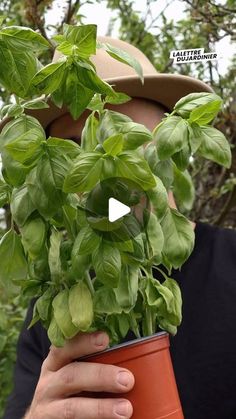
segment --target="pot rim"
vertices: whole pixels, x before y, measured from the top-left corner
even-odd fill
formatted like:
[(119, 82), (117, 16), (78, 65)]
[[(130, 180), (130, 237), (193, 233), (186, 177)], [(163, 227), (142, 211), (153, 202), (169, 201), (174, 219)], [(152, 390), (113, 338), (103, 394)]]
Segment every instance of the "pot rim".
[(160, 338), (163, 336), (169, 336), (169, 335), (166, 331), (156, 332), (155, 334), (139, 338), (134, 339), (126, 342), (121, 343), (110, 348), (110, 347), (102, 351), (98, 351), (88, 355), (83, 356), (77, 359), (80, 361), (86, 360), (95, 356), (102, 355), (108, 353), (109, 353), (118, 349), (123, 348), (127, 346), (132, 346), (138, 344), (138, 343), (154, 339), (155, 338)]

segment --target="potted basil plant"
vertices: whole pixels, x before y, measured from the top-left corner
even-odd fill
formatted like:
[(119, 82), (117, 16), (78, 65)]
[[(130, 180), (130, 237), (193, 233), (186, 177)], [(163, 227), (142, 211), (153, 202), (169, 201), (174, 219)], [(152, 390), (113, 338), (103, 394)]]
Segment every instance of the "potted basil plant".
[[(96, 46), (103, 48), (116, 59), (134, 67), (142, 79), (141, 66), (134, 58), (108, 45), (96, 44), (96, 25), (77, 26), (64, 25), (63, 33), (53, 39), (62, 58), (53, 63), (43, 66), (38, 57), (49, 46), (47, 40), (33, 30), (24, 27), (4, 26), (0, 29), (0, 84), (11, 93), (10, 102), (1, 109), (1, 122), (0, 146), (2, 162), (2, 178), (0, 182), (0, 203), (10, 206), (11, 226), (0, 242), (0, 281), (9, 289), (18, 287), (22, 293), (37, 297), (30, 327), (40, 320), (47, 330), (50, 341), (58, 347), (80, 332), (106, 331), (110, 337), (110, 349), (88, 359), (125, 366), (134, 372), (136, 383), (134, 389), (126, 395), (134, 405), (134, 418), (151, 419), (165, 417), (176, 419), (183, 417), (170, 359), (168, 333), (174, 335), (181, 321), (181, 293), (177, 282), (171, 278), (172, 268), (179, 269), (194, 249), (194, 234), (192, 226), (186, 217), (168, 204), (168, 190), (173, 189), (180, 206), (192, 196), (193, 186), (188, 169), (190, 156), (199, 155), (228, 167), (231, 163), (230, 147), (223, 134), (210, 125), (222, 106), (222, 99), (212, 93), (194, 93), (184, 97), (176, 103), (173, 109), (152, 132), (142, 125), (134, 122), (125, 115), (104, 108), (106, 103), (119, 104), (131, 99), (123, 93), (115, 92), (111, 86), (99, 78), (89, 56), (96, 53)], [(39, 121), (31, 115), (34, 110), (48, 107), (52, 101), (57, 107), (66, 106), (76, 120), (86, 108), (91, 111), (83, 129), (81, 146), (70, 140), (52, 137), (46, 138), (45, 132)], [(107, 181), (117, 179), (122, 193), (128, 189), (127, 202), (131, 207), (136, 202), (129, 192), (129, 182), (133, 185), (137, 196), (144, 194), (147, 205), (143, 210), (142, 220), (133, 212), (122, 218), (125, 228), (108, 222), (107, 214), (97, 215), (96, 199), (100, 199), (103, 186), (117, 193)], [(136, 336), (136, 340), (121, 344), (130, 330)], [(152, 375), (153, 379), (151, 389), (146, 380)], [(72, 94), (79, 86), (81, 95)]]

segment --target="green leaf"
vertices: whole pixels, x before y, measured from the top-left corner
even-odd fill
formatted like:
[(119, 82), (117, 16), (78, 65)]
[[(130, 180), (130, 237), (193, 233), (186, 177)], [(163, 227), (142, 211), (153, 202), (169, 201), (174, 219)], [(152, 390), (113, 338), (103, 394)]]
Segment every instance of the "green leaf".
[(148, 163), (154, 175), (155, 174), (163, 183), (163, 184), (167, 190), (169, 190), (171, 185), (172, 185), (173, 179), (173, 163), (171, 159), (160, 161), (157, 152), (155, 145), (152, 142), (145, 147), (144, 156)]
[(14, 280), (21, 279), (25, 279), (28, 271), (27, 267), (27, 263), (25, 258), (23, 249), (19, 235), (13, 230), (9, 230), (2, 238), (0, 242), (0, 258), (1, 262), (0, 267), (0, 283), (5, 287), (10, 288), (9, 281)]
[(105, 99), (105, 103), (114, 104), (121, 104), (126, 103), (131, 100), (131, 97), (125, 94), (126, 93), (118, 92), (114, 92), (116, 93), (112, 96), (106, 96)]
[(91, 69), (85, 68), (84, 63), (79, 60), (75, 62), (77, 69), (78, 80), (80, 84), (81, 84), (88, 89), (92, 90), (94, 92), (100, 93), (104, 95), (108, 95), (112, 96), (113, 94), (113, 90), (111, 86), (106, 82), (101, 79), (95, 72), (93, 69)]
[(55, 317), (52, 317), (47, 333), (48, 333), (48, 337), (50, 341), (54, 346), (59, 347), (63, 347), (65, 343), (65, 339), (61, 331), (56, 322)]
[(23, 113), (24, 109), (23, 106), (22, 106), (18, 104), (14, 104), (10, 105), (6, 105), (1, 111), (2, 118), (3, 117), (15, 117), (19, 116)]
[(183, 149), (176, 153), (172, 155), (172, 159), (175, 163), (179, 170), (184, 171), (186, 170), (189, 164), (189, 160), (191, 155), (191, 150), (189, 144), (187, 144)]
[(79, 330), (86, 332), (92, 324), (94, 315), (93, 308), (93, 300), (90, 292), (87, 286), (84, 282), (80, 281), (70, 289), (69, 294), (69, 309), (73, 324), (79, 328)]
[(155, 178), (150, 169), (146, 161), (141, 157), (137, 154), (130, 152), (124, 152), (120, 154), (118, 159), (117, 157), (116, 164), (118, 172), (118, 176), (133, 180), (135, 182), (142, 188), (146, 190), (150, 189), (156, 186)]
[(122, 268), (121, 275), (118, 285), (114, 290), (118, 304), (122, 309), (126, 313), (131, 312), (130, 311), (135, 305), (137, 300), (138, 290), (138, 277), (139, 279), (138, 269), (132, 267), (128, 267), (127, 265)]
[(161, 180), (157, 177), (155, 177), (156, 182), (156, 186), (154, 188), (147, 191), (147, 194), (151, 202), (153, 214), (154, 213), (160, 222), (162, 219), (167, 209), (168, 205), (168, 195), (166, 189), (163, 184)]
[(91, 55), (96, 53), (96, 42), (97, 30), (97, 26), (93, 24), (78, 26), (63, 24), (63, 34), (66, 40), (70, 43), (77, 46), (76, 53), (80, 56), (87, 58)]
[(121, 258), (119, 250), (111, 246), (105, 242), (102, 242), (98, 248), (93, 252), (92, 257), (93, 264), (96, 274), (97, 278), (105, 285), (109, 287), (117, 287), (120, 276), (121, 268)]
[(124, 150), (133, 150), (148, 142), (151, 142), (153, 139), (152, 134), (144, 125), (132, 122), (127, 122), (122, 125), (120, 131), (124, 136)]
[(78, 332), (79, 328), (72, 323), (72, 320), (69, 308), (69, 290), (64, 290), (60, 292), (59, 292), (53, 300), (52, 304), (54, 312), (55, 319), (58, 326), (63, 334), (65, 338), (69, 339), (75, 336)]
[(41, 218), (37, 218), (30, 220), (26, 221), (24, 225), (22, 226), (20, 230), (22, 238), (21, 239), (25, 252), (29, 254), (30, 258), (34, 260), (36, 258), (40, 255), (42, 249), (46, 239), (46, 226), (44, 222)]
[(161, 226), (164, 234), (164, 245), (163, 252), (164, 254), (175, 269), (179, 268), (186, 261), (190, 255), (193, 249), (194, 245), (194, 233), (193, 228), (191, 224), (184, 216), (174, 209), (168, 208), (161, 222)]
[(36, 304), (37, 311), (41, 319), (45, 321), (48, 319), (50, 311), (50, 309), (53, 297), (52, 291), (49, 287), (37, 301)]
[(57, 62), (51, 63), (45, 66), (36, 73), (31, 82), (32, 86), (36, 87), (38, 92), (42, 95), (42, 93), (47, 94), (53, 93), (60, 85), (62, 81), (66, 67), (66, 58), (60, 58)]
[(48, 256), (48, 260), (50, 271), (52, 278), (56, 280), (60, 278), (61, 276), (61, 265), (60, 254), (61, 236), (61, 232), (57, 231), (54, 228), (51, 233), (50, 240), (50, 246)]
[(97, 131), (97, 135), (100, 142), (102, 143), (108, 138), (121, 132), (121, 129), (125, 122), (132, 122), (132, 120), (127, 116), (117, 112), (108, 110), (104, 110), (104, 112), (102, 113)]
[[(49, 137), (47, 141), (46, 146), (48, 152), (51, 158), (57, 158), (59, 162), (60, 161), (68, 162), (69, 165), (70, 163), (68, 157), (73, 160), (74, 159), (79, 156), (81, 150), (79, 145), (73, 141), (68, 139), (53, 137)], [(68, 165), (67, 168), (63, 167), (63, 172), (65, 175), (69, 167)], [(66, 155), (66, 158), (62, 159), (62, 155)]]
[(94, 297), (94, 311), (95, 313), (108, 314), (112, 314), (116, 313), (120, 314), (122, 311), (122, 309), (118, 303), (116, 297), (115, 290), (112, 288), (105, 286), (103, 286), (96, 290)]
[(202, 105), (208, 104), (213, 101), (220, 100), (221, 102), (221, 98), (217, 95), (213, 93), (201, 92), (199, 93), (192, 93), (187, 95), (183, 97), (175, 104), (174, 109), (178, 114), (184, 118), (189, 118), (189, 116), (192, 110)]
[(189, 144), (191, 148), (192, 153), (195, 153), (198, 149), (200, 146), (202, 141), (201, 132), (201, 128), (198, 124), (193, 122), (194, 123), (192, 123), (188, 125), (189, 135)]
[(107, 154), (112, 155), (110, 156), (115, 156), (121, 152), (123, 148), (124, 142), (124, 136), (121, 134), (116, 134), (106, 139), (103, 144), (103, 147)]
[(157, 264), (161, 263), (161, 258), (162, 260), (161, 254), (163, 249), (164, 243), (164, 237), (162, 229), (160, 224), (155, 215), (151, 212), (149, 215), (149, 218), (147, 226), (147, 236), (149, 247), (149, 257), (151, 258), (155, 258), (155, 264)]
[(201, 144), (197, 151), (200, 155), (217, 163), (226, 167), (226, 168), (230, 168), (232, 159), (230, 146), (229, 143), (222, 132), (214, 128), (209, 126), (204, 126), (206, 127), (201, 127)]
[(64, 102), (68, 107), (72, 116), (75, 120), (81, 115), (86, 108), (90, 102), (94, 94), (94, 91), (90, 89), (85, 87), (83, 84), (79, 83), (79, 75), (77, 70), (77, 66), (74, 64), (70, 66), (69, 70), (66, 75), (65, 88), (64, 95), (63, 93)]
[(44, 50), (49, 48), (50, 46), (47, 40), (43, 36), (29, 28), (24, 27), (20, 26), (8, 26), (1, 29), (0, 32), (0, 38), (6, 42), (7, 46), (13, 49), (19, 50), (19, 49), (23, 50), (28, 48), (34, 51), (39, 51)]
[(12, 141), (5, 146), (5, 147), (13, 159), (25, 165), (25, 166), (35, 164), (42, 154), (43, 151), (41, 147), (42, 142), (46, 139), (43, 137), (41, 132), (37, 129), (31, 129), (20, 136), (14, 141)]
[(68, 168), (68, 165), (64, 161), (65, 155), (58, 159), (51, 159), (48, 153), (42, 156), (37, 165), (26, 177), (26, 182), (30, 197), (34, 205), (38, 211), (45, 219), (49, 219), (57, 213), (58, 209), (63, 203), (63, 195), (60, 189), (64, 180), (65, 172)]
[(182, 301), (181, 292), (178, 284), (175, 280), (171, 278), (167, 278), (163, 283), (162, 286), (168, 288), (172, 293), (174, 298), (173, 298), (170, 311), (171, 316), (168, 316), (168, 320), (170, 320), (172, 324), (177, 326), (181, 324), (182, 318)]
[(74, 164), (73, 168), (69, 172), (65, 179), (63, 188), (64, 192), (86, 192), (92, 190), (98, 181), (99, 183), (102, 167), (102, 154), (97, 152), (88, 153), (90, 152), (82, 153)]
[(23, 103), (23, 107), (27, 109), (44, 109), (49, 108), (49, 106), (45, 101), (40, 98), (35, 98), (37, 99), (30, 100), (26, 102)]
[(95, 233), (93, 229), (88, 225), (81, 229), (75, 241), (75, 245), (77, 249), (77, 254), (81, 254), (82, 255), (87, 254), (91, 254), (99, 245), (101, 241), (101, 236)]
[(123, 63), (128, 65), (134, 69), (143, 83), (144, 83), (144, 80), (142, 67), (138, 60), (131, 55), (125, 51), (121, 49), (117, 48), (112, 45), (108, 43), (102, 44), (103, 48), (104, 47), (107, 53), (113, 58)]
[(31, 53), (25, 50), (20, 49), (12, 51), (8, 48), (4, 42), (0, 40), (0, 60), (1, 64), (0, 69), (0, 83), (8, 90), (12, 93), (14, 93), (20, 97), (25, 98), (29, 96), (28, 89), (29, 91), (30, 83), (32, 78), (38, 70), (39, 64), (37, 58)]
[(81, 146), (84, 151), (93, 151), (97, 145), (98, 144), (97, 137), (96, 133), (98, 125), (98, 121), (96, 117), (95, 116), (95, 112), (92, 112), (88, 117), (86, 120), (85, 125), (82, 131), (81, 140)]
[(10, 189), (9, 185), (0, 179), (0, 208), (2, 207), (9, 202), (9, 197)]
[(192, 179), (188, 171), (186, 169), (183, 173), (181, 170), (180, 172), (176, 166), (174, 169), (174, 174), (173, 191), (174, 195), (177, 205), (180, 210), (181, 211), (185, 210), (189, 211), (192, 209), (195, 197), (195, 191)]
[(164, 120), (164, 121), (155, 133), (154, 138), (156, 142), (158, 157), (162, 160), (167, 159), (187, 145), (188, 137), (188, 126), (186, 122), (180, 117), (176, 116), (170, 116)]
[(215, 100), (209, 103), (200, 106), (192, 110), (189, 117), (190, 122), (195, 122), (199, 124), (200, 125), (205, 125), (212, 121), (216, 116), (220, 110), (222, 105), (222, 101), (221, 99), (219, 100)]

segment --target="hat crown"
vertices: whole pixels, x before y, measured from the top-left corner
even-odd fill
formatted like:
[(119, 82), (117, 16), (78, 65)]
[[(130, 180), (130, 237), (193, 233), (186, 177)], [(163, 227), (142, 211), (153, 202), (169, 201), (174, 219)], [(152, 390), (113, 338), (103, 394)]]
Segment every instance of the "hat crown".
[[(100, 78), (107, 81), (117, 79), (121, 79), (124, 77), (134, 76), (139, 77), (133, 67), (130, 66), (115, 59), (108, 54), (105, 49), (99, 47), (96, 51), (96, 55), (92, 55), (90, 58), (96, 68), (97, 73)], [(138, 61), (142, 68), (144, 77), (150, 75), (158, 74), (155, 68), (148, 58), (144, 54), (141, 50), (125, 41), (107, 36), (98, 36), (97, 40), (102, 43), (107, 43), (127, 53)], [(53, 62), (56, 62), (63, 54), (56, 50), (53, 57)]]

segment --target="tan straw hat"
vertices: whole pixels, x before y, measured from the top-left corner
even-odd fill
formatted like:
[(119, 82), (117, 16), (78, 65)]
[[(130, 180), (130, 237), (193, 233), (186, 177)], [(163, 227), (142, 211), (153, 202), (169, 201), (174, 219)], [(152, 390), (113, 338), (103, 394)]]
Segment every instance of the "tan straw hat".
[[(176, 102), (182, 97), (190, 93), (199, 92), (213, 92), (212, 88), (205, 83), (192, 77), (176, 74), (172, 74), (158, 73), (147, 57), (137, 48), (130, 44), (121, 40), (108, 37), (98, 37), (98, 40), (103, 43), (108, 43), (127, 52), (138, 60), (143, 69), (144, 81), (144, 85), (134, 70), (129, 66), (114, 59), (103, 49), (98, 49), (96, 55), (92, 56), (91, 59), (95, 65), (99, 76), (113, 86), (116, 91), (123, 92), (132, 97), (141, 97), (153, 100), (163, 105), (171, 110)], [(27, 110), (27, 114), (34, 116), (40, 121), (44, 128), (54, 120), (68, 112), (67, 107), (58, 108), (50, 102), (50, 108), (39, 110)], [(56, 61), (62, 55), (57, 52), (54, 55), (53, 61)], [(0, 124), (0, 132), (4, 123)]]

